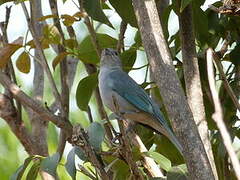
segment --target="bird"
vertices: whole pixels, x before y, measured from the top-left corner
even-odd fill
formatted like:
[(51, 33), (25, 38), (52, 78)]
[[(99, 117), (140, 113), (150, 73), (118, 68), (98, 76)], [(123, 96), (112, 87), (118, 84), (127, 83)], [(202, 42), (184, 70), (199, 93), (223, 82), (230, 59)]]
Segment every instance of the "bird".
[(102, 99), (104, 105), (110, 109), (113, 113), (118, 114), (120, 113), (123, 117), (125, 119), (138, 123), (142, 124), (149, 127), (157, 132), (162, 134), (166, 136), (176, 147), (182, 155), (183, 150), (182, 146), (178, 140), (169, 126), (158, 106), (145, 91), (145, 90), (138, 85), (124, 70), (123, 72), (122, 64), (118, 53), (115, 49), (107, 48), (102, 50), (100, 62), (100, 71), (98, 77), (100, 95)]

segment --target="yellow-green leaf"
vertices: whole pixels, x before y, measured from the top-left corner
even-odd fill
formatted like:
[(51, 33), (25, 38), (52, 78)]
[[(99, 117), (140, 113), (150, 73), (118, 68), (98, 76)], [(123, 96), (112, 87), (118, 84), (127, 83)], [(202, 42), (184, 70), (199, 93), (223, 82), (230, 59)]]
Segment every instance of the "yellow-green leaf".
[(53, 18), (58, 18), (58, 16), (56, 15), (45, 15), (47, 16), (43, 16), (39, 18), (38, 17), (38, 21), (45, 21), (46, 19)]
[(52, 64), (53, 69), (55, 70), (55, 67), (69, 54), (66, 52), (62, 52), (56, 56), (53, 61)]
[(21, 71), (23, 73), (29, 73), (30, 71), (31, 66), (31, 62), (29, 56), (26, 52), (23, 52), (18, 58), (16, 62), (16, 65), (20, 72)]
[(11, 43), (4, 46), (4, 47), (0, 49), (0, 68), (4, 68), (7, 64), (9, 60), (13, 53), (15, 53), (15, 51), (22, 47), (23, 39), (23, 37), (19, 37), (19, 38)]
[(43, 28), (43, 34), (45, 39), (49, 40), (50, 43), (55, 44), (60, 44), (61, 42), (61, 37), (60, 33), (57, 28), (56, 26), (52, 25), (45, 25)]
[(76, 21), (77, 21), (79, 20), (74, 17), (66, 14), (63, 15), (61, 15), (61, 17), (63, 20), (63, 24), (66, 26), (70, 26)]
[[(45, 39), (46, 38), (42, 38), (40, 39), (41, 47), (41, 48), (45, 49), (49, 48), (49, 42), (50, 44), (49, 40)], [(32, 48), (36, 48), (35, 44), (33, 40), (31, 40), (27, 42), (26, 45), (31, 47)]]

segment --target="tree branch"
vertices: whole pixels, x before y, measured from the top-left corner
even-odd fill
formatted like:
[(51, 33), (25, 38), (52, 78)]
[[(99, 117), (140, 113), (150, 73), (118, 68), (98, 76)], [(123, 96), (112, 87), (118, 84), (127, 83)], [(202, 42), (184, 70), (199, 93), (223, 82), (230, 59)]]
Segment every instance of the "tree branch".
[(26, 128), (23, 122), (21, 121), (20, 123), (17, 119), (17, 113), (15, 108), (11, 101), (11, 99), (5, 95), (0, 93), (0, 117), (4, 119), (8, 124), (13, 132), (19, 140), (25, 149), (28, 154), (33, 155), (35, 154), (35, 150), (37, 149), (31, 135)]
[(231, 99), (233, 102), (233, 103), (238, 110), (240, 111), (240, 105), (236, 96), (234, 92), (228, 82), (227, 78), (225, 74), (220, 60), (219, 59), (219, 58), (213, 50), (213, 59), (216, 64), (218, 70), (220, 75), (221, 80), (222, 78), (223, 84), (224, 86)]
[[(189, 4), (183, 11), (182, 13), (179, 13), (179, 17), (180, 35), (182, 51), (183, 66), (185, 83), (188, 103), (190, 107), (193, 114), (194, 120), (198, 128), (199, 133), (203, 143), (209, 159), (215, 179), (218, 179), (217, 171), (213, 155), (211, 144), (209, 138), (208, 127), (205, 115), (205, 110), (204, 106), (202, 89), (201, 85), (199, 68), (196, 50), (195, 41), (194, 29), (192, 17), (192, 8)], [(182, 1), (179, 1), (179, 5), (180, 3)]]
[(62, 108), (63, 107), (62, 104), (61, 97), (58, 91), (54, 80), (49, 67), (47, 63), (47, 60), (45, 56), (42, 48), (39, 39), (35, 38), (37, 37), (35, 33), (36, 33), (32, 23), (26, 7), (24, 2), (21, 2), (22, 7), (28, 24), (28, 26), (33, 38), (33, 40), (36, 46), (36, 49), (39, 50), (39, 54), (41, 58), (41, 64), (43, 67), (49, 80), (50, 85), (52, 89), (53, 94), (56, 100), (59, 104)]
[(187, 102), (185, 95), (181, 86), (173, 65), (171, 55), (167, 44), (163, 34), (163, 30), (160, 22), (156, 7), (155, 1), (153, 0), (144, 1), (140, 0), (133, 0), (133, 5), (137, 19), (144, 47), (152, 69), (153, 70), (156, 82), (160, 89), (164, 104), (171, 120), (172, 120), (173, 128), (175, 131), (179, 140), (183, 146), (184, 150), (183, 153), (185, 158), (189, 173), (191, 179), (206, 180), (206, 179), (210, 180), (214, 179), (214, 178), (208, 158), (194, 122), (192, 114)]
[(237, 179), (240, 179), (240, 166), (238, 158), (232, 146), (232, 143), (231, 138), (229, 132), (228, 132), (223, 120), (223, 113), (220, 101), (215, 85), (214, 71), (213, 68), (214, 52), (210, 47), (207, 51), (207, 55), (206, 60), (207, 58), (207, 64), (208, 76), (209, 84), (212, 96), (214, 102), (215, 112), (212, 116), (213, 120), (215, 121), (221, 134), (223, 141), (224, 144), (231, 160)]
[(105, 170), (103, 165), (96, 153), (89, 143), (87, 135), (83, 128), (79, 125), (78, 125), (74, 127), (73, 132), (72, 140), (73, 144), (74, 144), (82, 148), (85, 152), (89, 160), (97, 170), (101, 178), (105, 180), (109, 180), (111, 179)]
[[(29, 116), (29, 117), (31, 121), (32, 128), (32, 132), (35, 142), (38, 147), (38, 151), (35, 152), (36, 154), (44, 156), (48, 156), (47, 132), (48, 122), (43, 119), (40, 118), (38, 114), (34, 112), (31, 108), (28, 108)], [(44, 81), (44, 72), (42, 66), (37, 61), (33, 61), (34, 63), (34, 67), (33, 98), (37, 103), (42, 103), (43, 99)], [(30, 1), (31, 18), (33, 23), (33, 26), (35, 30), (35, 38), (39, 40), (42, 35), (42, 29), (43, 25), (36, 20), (42, 16), (41, 1)], [(40, 57), (40, 52), (37, 48), (34, 51), (34, 57), (38, 59), (42, 59)]]
[(54, 115), (46, 109), (40, 104), (32, 99), (21, 90), (16, 84), (12, 83), (10, 79), (4, 73), (0, 72), (0, 83), (13, 94), (13, 97), (18, 100), (24, 105), (30, 108), (40, 116), (42, 120), (43, 119), (49, 121), (50, 121), (60, 128), (61, 128), (70, 136), (72, 132), (72, 125), (67, 121), (62, 120), (61, 117)]

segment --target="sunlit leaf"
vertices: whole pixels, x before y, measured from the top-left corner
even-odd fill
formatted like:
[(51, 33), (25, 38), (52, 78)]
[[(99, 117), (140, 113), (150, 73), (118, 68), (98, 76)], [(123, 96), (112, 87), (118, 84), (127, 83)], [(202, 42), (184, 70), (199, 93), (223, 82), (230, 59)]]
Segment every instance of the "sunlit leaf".
[(87, 111), (89, 102), (94, 89), (96, 88), (97, 84), (97, 73), (93, 74), (92, 74), (86, 77), (81, 80), (80, 81), (77, 88), (76, 94), (76, 98), (77, 104), (80, 109), (84, 111)]
[(8, 2), (13, 2), (15, 0), (0, 0), (0, 5), (1, 5)]
[(61, 37), (60, 33), (57, 28), (56, 26), (47, 24), (47, 26), (46, 24), (43, 28), (43, 34), (44, 38), (48, 40), (50, 43), (55, 44), (60, 44), (61, 42)]
[(122, 1), (114, 0), (109, 0), (109, 1), (114, 8), (122, 19), (126, 22), (130, 24), (130, 25), (134, 27), (138, 27), (137, 22), (133, 8), (132, 3), (132, 1), (130, 0), (120, 0)]
[(50, 14), (52, 15), (41, 16), (43, 17), (38, 18), (38, 21), (45, 21), (46, 19), (53, 18), (58, 18), (58, 16), (56, 15)]
[(93, 147), (96, 151), (100, 151), (101, 149), (101, 145), (104, 139), (105, 133), (104, 129), (101, 124), (97, 122), (92, 122), (94, 123), (91, 123), (87, 130), (88, 131), (89, 141), (89, 142)]
[(29, 73), (31, 68), (31, 63), (29, 55), (25, 52), (23, 52), (18, 58), (16, 61), (16, 65), (20, 72), (21, 71), (23, 73)]
[(99, 0), (83, 0), (83, 6), (86, 11), (90, 17), (97, 21), (101, 22), (113, 28), (112, 24), (110, 22), (102, 10), (101, 5)]
[[(46, 49), (49, 48), (49, 43), (50, 43), (47, 39), (43, 38), (40, 39), (41, 47), (42, 49)], [(36, 48), (34, 41), (35, 40), (31, 40), (27, 42), (26, 45), (29, 46), (31, 47), (29, 48)]]
[(69, 175), (71, 176), (72, 180), (75, 180), (76, 178), (76, 174), (75, 159), (75, 148), (71, 148), (73, 149), (68, 153), (67, 157), (67, 161), (65, 165), (65, 167)]
[[(79, 59), (84, 62), (89, 63), (95, 64), (99, 62), (99, 58), (92, 43), (91, 38), (92, 37), (88, 36), (80, 43), (79, 47), (78, 54)], [(111, 36), (105, 34), (101, 34), (97, 33), (96, 36), (97, 36), (97, 40), (99, 44), (99, 45), (102, 49), (107, 48), (115, 48), (117, 44), (117, 40), (116, 39), (111, 37)]]
[(54, 177), (56, 177), (56, 171), (60, 157), (59, 153), (56, 153), (51, 156), (47, 157), (43, 160), (42, 161), (40, 166), (41, 170), (42, 170), (48, 173)]
[(53, 69), (55, 70), (56, 66), (69, 54), (66, 52), (62, 52), (56, 56), (53, 61), (52, 64)]
[(35, 156), (31, 156), (27, 158), (26, 158), (23, 165), (20, 166), (16, 171), (10, 178), (10, 180), (21, 180), (22, 177), (27, 167), (34, 157)]
[(188, 175), (187, 174), (187, 168), (185, 164), (183, 164), (181, 165), (172, 167), (168, 172), (167, 175), (167, 180), (185, 180), (189, 179)]
[(22, 47), (23, 39), (23, 37), (19, 37), (18, 39), (9, 44), (6, 44), (4, 47), (0, 48), (0, 58), (1, 56), (0, 63), (0, 68), (4, 68), (7, 64), (9, 60), (12, 55), (13, 54), (20, 48)]
[(27, 175), (26, 180), (35, 180), (37, 177), (40, 167), (40, 161), (38, 160), (37, 162), (36, 160), (30, 169)]
[(156, 152), (148, 151), (150, 152), (145, 152), (146, 155), (148, 155), (154, 159), (160, 166), (162, 168), (167, 171), (169, 171), (171, 168), (171, 161), (164, 156)]
[(70, 26), (76, 21), (77, 21), (79, 20), (74, 17), (67, 14), (63, 14), (64, 15), (61, 15), (62, 20), (63, 18), (63, 24), (66, 26)]

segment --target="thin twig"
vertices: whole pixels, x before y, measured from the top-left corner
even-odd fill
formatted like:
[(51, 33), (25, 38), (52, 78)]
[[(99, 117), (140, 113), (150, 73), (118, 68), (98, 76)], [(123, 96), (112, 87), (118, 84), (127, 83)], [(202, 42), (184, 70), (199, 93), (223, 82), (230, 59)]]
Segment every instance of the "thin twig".
[(221, 134), (223, 141), (224, 144), (231, 160), (237, 179), (240, 180), (240, 166), (238, 158), (235, 153), (234, 148), (233, 149), (231, 138), (229, 132), (228, 132), (223, 120), (223, 113), (220, 100), (218, 94), (217, 90), (216, 90), (214, 73), (213, 66), (214, 56), (214, 52), (210, 47), (207, 51), (207, 55), (206, 60), (207, 58), (207, 63), (208, 79), (211, 92), (212, 96), (214, 102), (215, 112), (212, 116), (213, 119), (216, 123)]
[[(60, 63), (60, 68), (61, 86), (61, 93), (62, 109), (61, 116), (66, 120), (68, 119), (69, 113), (69, 87), (67, 81), (68, 77), (67, 58), (68, 57), (64, 57), (64, 58)], [(64, 151), (66, 143), (66, 135), (61, 130), (60, 135), (60, 139), (58, 145), (57, 151), (58, 151), (61, 157)], [(59, 18), (53, 18), (54, 23), (58, 30), (62, 40), (64, 44), (65, 41), (64, 34), (60, 23)], [(52, 12), (52, 14), (59, 16), (57, 4), (57, 1), (55, 1), (49, 0), (50, 7)], [(62, 45), (60, 43), (57, 47), (58, 51), (58, 53), (61, 53), (66, 51), (65, 47)]]
[(83, 128), (79, 125), (78, 125), (74, 127), (73, 132), (72, 140), (73, 144), (78, 146), (82, 148), (84, 151), (89, 160), (97, 170), (97, 171), (102, 179), (106, 180), (110, 180), (109, 174), (105, 171), (104, 166), (100, 158), (96, 153), (95, 151), (89, 143), (88, 141), (88, 137), (86, 133)]
[(120, 53), (123, 48), (124, 51), (124, 35), (127, 28), (127, 23), (122, 20), (121, 24), (120, 25), (120, 30), (119, 37), (118, 41), (117, 48), (118, 53)]
[(232, 101), (233, 101), (233, 103), (238, 110), (240, 111), (240, 105), (236, 96), (234, 93), (234, 92), (229, 84), (223, 69), (221, 62), (213, 50), (213, 59), (218, 69), (220, 76), (223, 81), (223, 84)]
[(37, 49), (39, 50), (39, 54), (43, 63), (42, 64), (47, 76), (49, 80), (50, 85), (52, 89), (53, 95), (54, 95), (57, 102), (61, 105), (62, 105), (61, 97), (58, 91), (54, 80), (51, 72), (49, 67), (47, 63), (47, 60), (45, 56), (42, 47), (41, 49), (41, 44), (39, 40), (39, 39), (36, 38), (35, 31), (29, 15), (25, 4), (24, 2), (21, 2), (22, 7), (28, 24), (29, 29), (31, 33), (35, 44)]

